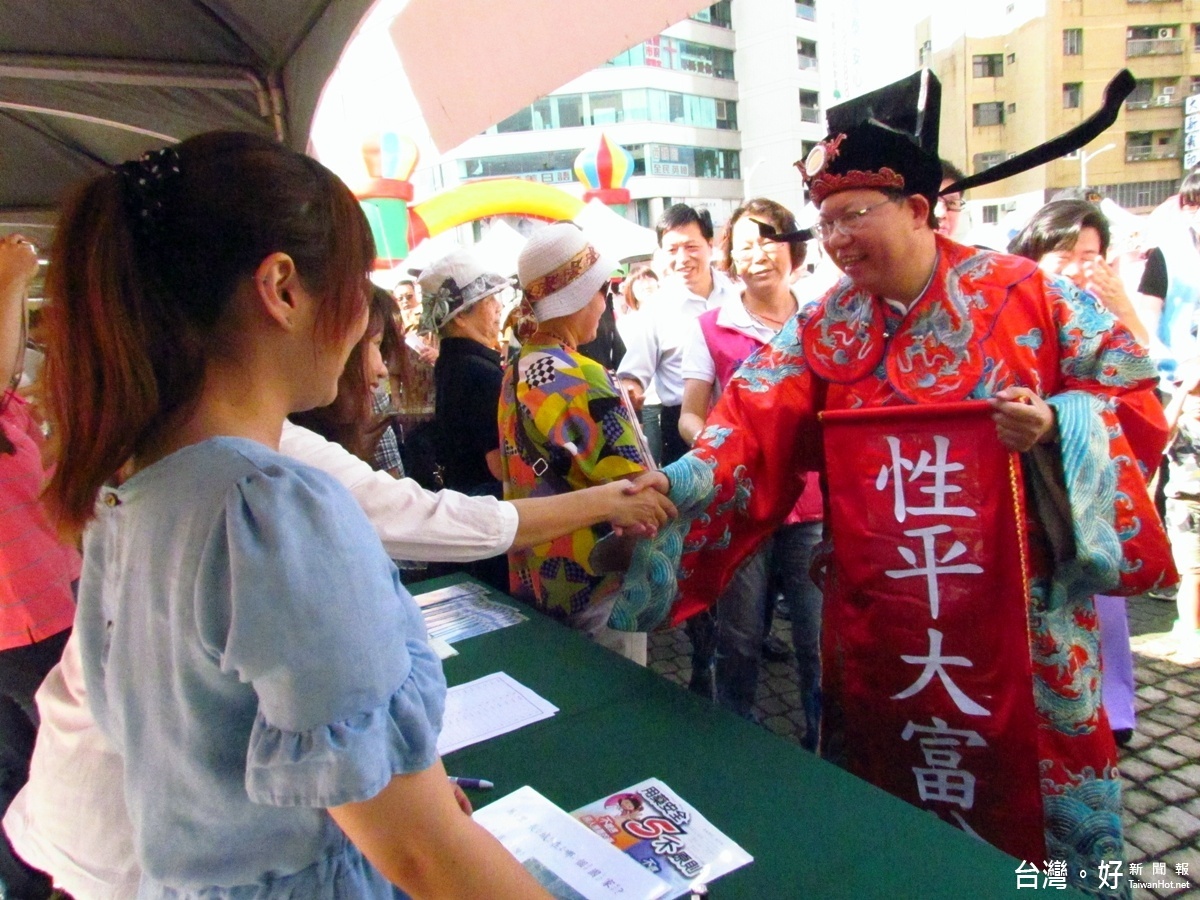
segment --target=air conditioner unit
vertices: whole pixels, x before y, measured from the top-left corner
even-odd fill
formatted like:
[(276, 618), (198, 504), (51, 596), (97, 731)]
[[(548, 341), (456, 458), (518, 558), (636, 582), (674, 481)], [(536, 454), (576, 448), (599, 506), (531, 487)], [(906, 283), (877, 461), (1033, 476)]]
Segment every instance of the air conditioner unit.
[(715, 118), (719, 121), (727, 121), (727, 108), (725, 100), (717, 99), (715, 102)]
[(1155, 105), (1162, 106), (1166, 106), (1170, 105), (1172, 101), (1172, 96), (1163, 94), (1165, 95), (1160, 95), (1155, 98)]
[(1171, 85), (1161, 87), (1161, 94), (1165, 96), (1170, 96), (1174, 95), (1176, 91), (1176, 87)]
[(1170, 39), (1174, 37), (1173, 29), (1169, 27), (1163, 27), (1158, 29), (1158, 39), (1163, 40)]
[(1016, 201), (1007, 201), (999, 204), (1000, 212), (1007, 213), (1015, 212), (1017, 208), (1017, 204)]

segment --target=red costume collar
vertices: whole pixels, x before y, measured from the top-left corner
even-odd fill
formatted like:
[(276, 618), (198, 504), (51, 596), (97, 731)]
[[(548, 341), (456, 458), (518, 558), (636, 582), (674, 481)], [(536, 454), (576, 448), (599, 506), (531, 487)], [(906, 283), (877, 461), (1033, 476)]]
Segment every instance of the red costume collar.
[(851, 384), (873, 374), (883, 362), (885, 378), (899, 395), (911, 402), (951, 402), (966, 399), (984, 375), (984, 360), (980, 345), (994, 311), (984, 289), (1004, 290), (1032, 275), (1037, 267), (1029, 260), (958, 245), (938, 235), (936, 267), (927, 289), (908, 310), (894, 336), (885, 335), (885, 301), (856, 287), (845, 277), (822, 299), (819, 310), (805, 323), (801, 338), (807, 363), (817, 376), (832, 383)]

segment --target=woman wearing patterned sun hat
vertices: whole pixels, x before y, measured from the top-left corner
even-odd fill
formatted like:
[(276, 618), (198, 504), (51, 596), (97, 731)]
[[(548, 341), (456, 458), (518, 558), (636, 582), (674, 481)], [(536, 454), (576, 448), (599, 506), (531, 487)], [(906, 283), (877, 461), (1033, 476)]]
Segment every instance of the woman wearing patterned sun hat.
[[(553, 495), (633, 476), (653, 465), (645, 443), (613, 378), (601, 365), (578, 352), (579, 345), (594, 339), (605, 304), (603, 287), (617, 263), (602, 257), (577, 227), (564, 223), (547, 226), (531, 237), (518, 261), (520, 283), (539, 326), (505, 374), (498, 413), (506, 499)], [(616, 632), (607, 628), (608, 615), (621, 580), (618, 564), (609, 559), (615, 540), (605, 540), (608, 526), (594, 526), (573, 532), (545, 545), (509, 553), (512, 594), (589, 635), (593, 640), (645, 664), (645, 635)]]

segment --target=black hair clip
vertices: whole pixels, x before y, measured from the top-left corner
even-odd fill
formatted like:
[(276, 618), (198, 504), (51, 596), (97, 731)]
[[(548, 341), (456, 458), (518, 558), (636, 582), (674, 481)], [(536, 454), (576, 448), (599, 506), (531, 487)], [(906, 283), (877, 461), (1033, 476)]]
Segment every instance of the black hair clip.
[(777, 243), (796, 241), (807, 241), (812, 239), (814, 233), (809, 229), (800, 229), (795, 231), (780, 233), (773, 225), (751, 218), (758, 228), (760, 238), (766, 240)]
[(124, 162), (116, 168), (122, 177), (126, 209), (136, 230), (144, 236), (153, 236), (162, 223), (172, 188), (180, 174), (180, 161), (178, 153), (174, 147), (169, 146), (158, 150), (145, 152), (139, 159)]

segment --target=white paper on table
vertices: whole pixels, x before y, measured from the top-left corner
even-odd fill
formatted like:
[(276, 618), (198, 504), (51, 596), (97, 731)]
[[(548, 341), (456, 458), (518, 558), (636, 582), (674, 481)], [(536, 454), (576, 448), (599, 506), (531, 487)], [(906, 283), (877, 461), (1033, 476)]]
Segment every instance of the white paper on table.
[(667, 883), (645, 869), (632, 858), (601, 838), (531, 787), (525, 786), (475, 812), (473, 818), (500, 841), (551, 895), (557, 898), (604, 900), (657, 900), (669, 890)]
[(533, 691), (501, 671), (448, 689), (442, 728), (438, 743), (438, 753), (444, 755), (458, 749), (517, 729), (552, 716), (558, 712), (558, 708)]
[(451, 645), (441, 638), (431, 637), (427, 640), (429, 645), (437, 655), (439, 659), (444, 660), (453, 656), (458, 655), (458, 651), (454, 649)]
[(481, 584), (470, 582), (464, 582), (412, 595), (414, 599), (422, 609), (432, 604), (456, 598), (481, 596), (486, 597), (488, 593), (487, 587)]

